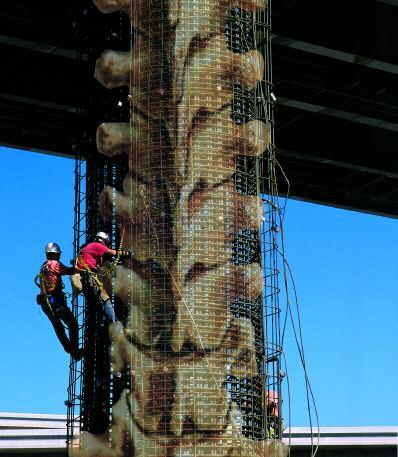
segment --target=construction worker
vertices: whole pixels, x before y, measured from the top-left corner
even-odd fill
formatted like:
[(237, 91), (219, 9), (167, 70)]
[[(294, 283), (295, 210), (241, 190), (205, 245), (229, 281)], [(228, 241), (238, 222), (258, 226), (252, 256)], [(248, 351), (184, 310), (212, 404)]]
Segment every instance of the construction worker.
[(98, 274), (101, 266), (104, 260), (109, 260), (113, 258), (124, 259), (131, 256), (131, 251), (115, 250), (109, 248), (109, 235), (101, 230), (95, 237), (95, 241), (90, 243), (83, 247), (79, 253), (77, 260), (77, 268), (82, 274), (83, 291), (87, 299), (91, 302), (93, 301), (99, 303), (102, 307), (103, 314), (106, 325), (112, 322), (116, 322), (116, 316), (110, 299)]
[[(40, 304), (43, 311), (47, 316), (52, 324), (58, 338), (66, 352), (70, 354), (75, 360), (79, 360), (82, 356), (82, 351), (79, 347), (78, 340), (78, 324), (76, 319), (67, 305), (65, 294), (63, 290), (64, 285), (62, 279), (62, 275), (71, 275), (75, 273), (75, 267), (67, 267), (60, 262), (61, 251), (60, 247), (57, 243), (49, 242), (45, 247), (46, 260), (42, 265), (39, 273), (35, 278), (35, 282), (42, 292), (37, 296), (37, 303)], [(69, 339), (66, 334), (64, 324), (66, 325), (69, 331)]]
[(266, 404), (267, 426), (267, 437), (270, 439), (279, 439), (279, 431), (282, 425), (281, 424), (279, 409), (280, 404), (278, 391), (272, 390), (266, 390)]

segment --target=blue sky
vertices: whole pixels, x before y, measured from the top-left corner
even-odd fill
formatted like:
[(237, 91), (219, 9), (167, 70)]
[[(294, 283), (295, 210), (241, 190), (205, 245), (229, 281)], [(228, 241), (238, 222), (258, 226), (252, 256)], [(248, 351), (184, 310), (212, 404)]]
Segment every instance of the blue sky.
[[(398, 363), (395, 355), (398, 345), (398, 269), (397, 224), (396, 220), (290, 200), (288, 204), (285, 222), (286, 257), (292, 268), (298, 290), (308, 370), (316, 397), (321, 425), (397, 425), (398, 395)], [(36, 288), (33, 279), (43, 260), (44, 245), (49, 241), (59, 242), (64, 251), (63, 260), (67, 264), (72, 256), (73, 224), (73, 161), (31, 152), (11, 150), (0, 147), (0, 166), (2, 170), (0, 209), (3, 219), (1, 239), (4, 263), (0, 303), (4, 318), (0, 320), (0, 372), (0, 411), (42, 413), (64, 413), (68, 375), (68, 357), (63, 351), (49, 323), (35, 302)], [(292, 393), (292, 425), (308, 425), (302, 372), (293, 341), (292, 333), (289, 329), (286, 338), (286, 350)], [(284, 404), (287, 416), (287, 397)]]
[(68, 358), (58, 342), (51, 326), (36, 303), (35, 298), (38, 290), (32, 281), (44, 259), (44, 246), (49, 241), (59, 241), (64, 252), (62, 258), (67, 264), (72, 256), (73, 226), (73, 188), (74, 184), (73, 161), (43, 154), (0, 148), (0, 167), (2, 171), (0, 209), (3, 221), (1, 238), (3, 257), (2, 290), (0, 301), (3, 317), (0, 321), (0, 346), (1, 350), (0, 365), (0, 411), (42, 413), (61, 413), (65, 411), (63, 402), (67, 397), (66, 390), (68, 379)]
[[(308, 369), (317, 401), (321, 425), (397, 425), (398, 395), (398, 363), (395, 355), (398, 344), (398, 271), (397, 220), (296, 201), (289, 201), (285, 223), (286, 255), (293, 271), (298, 290), (305, 349)], [(294, 349), (292, 332), (286, 336), (286, 349), (292, 388), (292, 425), (305, 424), (306, 409), (302, 371)]]

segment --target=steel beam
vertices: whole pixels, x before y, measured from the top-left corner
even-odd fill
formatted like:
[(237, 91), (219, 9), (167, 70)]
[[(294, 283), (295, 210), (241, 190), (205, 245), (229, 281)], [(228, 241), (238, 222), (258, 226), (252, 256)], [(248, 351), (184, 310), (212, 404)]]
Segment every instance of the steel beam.
[[(272, 42), (279, 45), (296, 49), (302, 51), (327, 57), (349, 63), (364, 66), (376, 70), (387, 72), (398, 76), (398, 65), (391, 64), (386, 62), (337, 50), (290, 38), (273, 34), (272, 37)], [(397, 7), (398, 5), (398, 0), (397, 1)]]

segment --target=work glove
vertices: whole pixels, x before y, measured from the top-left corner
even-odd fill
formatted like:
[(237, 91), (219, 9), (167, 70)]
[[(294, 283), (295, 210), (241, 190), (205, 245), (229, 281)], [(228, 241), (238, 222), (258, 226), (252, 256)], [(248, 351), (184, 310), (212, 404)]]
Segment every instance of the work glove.
[(133, 254), (131, 250), (124, 250), (126, 251), (122, 251), (121, 257), (125, 259), (127, 258), (130, 259), (132, 258)]

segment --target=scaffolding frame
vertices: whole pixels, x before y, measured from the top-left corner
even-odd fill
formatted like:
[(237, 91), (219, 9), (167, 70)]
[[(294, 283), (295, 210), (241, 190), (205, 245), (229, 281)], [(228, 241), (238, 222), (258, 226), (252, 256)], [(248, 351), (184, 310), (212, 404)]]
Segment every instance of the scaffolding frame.
[[(103, 230), (109, 234), (111, 245), (119, 246), (120, 236), (115, 219), (105, 225), (101, 217), (99, 205), (99, 195), (106, 185), (121, 189), (126, 167), (124, 158), (107, 158), (98, 153), (95, 143), (95, 131), (98, 124), (106, 119), (119, 120), (127, 120), (130, 116), (130, 110), (128, 106), (120, 107), (119, 100), (126, 95), (124, 89), (114, 91), (110, 94), (98, 87), (93, 78), (89, 78), (88, 95), (88, 121), (87, 130), (81, 138), (77, 138), (73, 147), (75, 158), (75, 193), (74, 216), (74, 259), (86, 243), (93, 241), (96, 233)], [(78, 434), (84, 430), (98, 434), (104, 431), (110, 421), (112, 400), (119, 395), (126, 381), (112, 375), (108, 353), (109, 347), (100, 325), (102, 317), (95, 304), (91, 303), (82, 296), (74, 292), (72, 299), (72, 310), (79, 323), (79, 343), (84, 349), (84, 357), (78, 363), (71, 358), (69, 378), (67, 408), (67, 446), (71, 446), (74, 439), (78, 438)], [(89, 71), (93, 74), (96, 60), (102, 49), (108, 45), (121, 48), (130, 36), (129, 30), (127, 37), (114, 33), (125, 29), (126, 20), (122, 14), (112, 16), (104, 23), (96, 23), (101, 16), (91, 2), (87, 1), (82, 7), (80, 22), (76, 25), (82, 44), (87, 50)], [(82, 59), (80, 50), (76, 58)], [(113, 304), (115, 296), (111, 296)], [(102, 41), (98, 39), (102, 35)]]
[[(75, 152), (75, 191), (74, 214), (74, 235), (73, 248), (74, 258), (77, 257), (80, 247), (86, 238), (86, 199), (85, 182), (86, 178), (85, 161), (76, 150)], [(77, 362), (71, 357), (70, 362), (68, 391), (67, 410), (67, 443), (69, 444), (73, 437), (80, 429), (81, 417), (80, 415), (82, 387), (82, 375), (84, 368), (82, 361)], [(79, 346), (82, 347), (83, 343), (83, 329), (85, 317), (85, 311), (84, 300), (74, 289), (72, 292), (72, 311), (78, 323), (79, 329)]]

